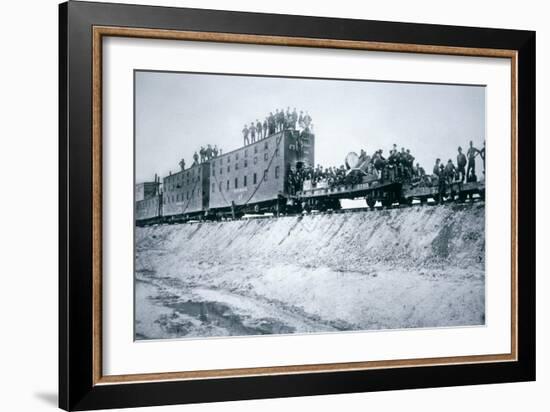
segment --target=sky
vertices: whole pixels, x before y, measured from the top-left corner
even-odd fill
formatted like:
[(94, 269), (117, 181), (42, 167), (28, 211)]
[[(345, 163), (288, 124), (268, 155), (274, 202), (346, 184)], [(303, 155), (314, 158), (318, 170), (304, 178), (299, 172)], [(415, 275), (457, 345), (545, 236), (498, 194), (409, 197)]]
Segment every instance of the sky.
[(215, 145), (228, 152), (243, 145), (242, 130), (245, 124), (264, 119), (272, 110), (290, 107), (309, 112), (313, 120), (315, 137), (315, 162), (324, 166), (340, 166), (349, 152), (364, 150), (370, 155), (376, 150), (383, 149), (386, 156), (394, 143), (400, 148), (409, 148), (416, 159), (427, 171), (431, 171), (435, 158), (439, 157), (445, 162), (451, 157), (456, 165), (457, 146), (462, 146), (466, 152), (470, 139), (480, 149), (485, 138), (485, 86), (427, 84), (323, 79), (306, 79), (225, 75), (135, 71), (135, 111), (136, 182), (151, 181), (155, 173), (164, 176), (179, 169), (178, 163), (182, 157), (190, 166), (193, 153), (208, 144)]

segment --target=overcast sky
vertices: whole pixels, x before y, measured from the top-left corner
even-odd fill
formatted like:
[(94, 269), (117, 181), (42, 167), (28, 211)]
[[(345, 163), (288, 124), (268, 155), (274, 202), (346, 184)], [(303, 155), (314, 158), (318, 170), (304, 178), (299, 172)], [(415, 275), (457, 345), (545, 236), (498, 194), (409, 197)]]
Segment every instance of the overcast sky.
[(263, 119), (278, 107), (308, 111), (313, 120), (315, 135), (315, 162), (327, 166), (339, 166), (350, 151), (359, 152), (362, 147), (369, 155), (377, 149), (383, 149), (386, 156), (394, 142), (400, 147), (410, 148), (416, 159), (427, 171), (431, 171), (435, 157), (456, 161), (456, 151), (460, 144), (465, 150), (470, 139), (480, 149), (485, 137), (485, 88), (480, 86), (464, 86), (337, 80), (280, 78), (138, 71), (135, 80), (136, 116), (136, 182), (152, 180), (155, 173), (164, 176), (179, 169), (178, 163), (182, 157), (191, 165), (193, 152), (206, 144), (218, 145), (225, 153), (243, 145), (242, 131), (244, 123)]

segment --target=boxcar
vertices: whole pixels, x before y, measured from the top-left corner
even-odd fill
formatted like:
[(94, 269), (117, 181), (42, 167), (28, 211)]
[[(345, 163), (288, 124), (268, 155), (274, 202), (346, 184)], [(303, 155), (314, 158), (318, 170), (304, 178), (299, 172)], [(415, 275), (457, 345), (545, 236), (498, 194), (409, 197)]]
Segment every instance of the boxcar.
[(210, 160), (210, 175), (209, 208), (205, 209), (209, 215), (221, 215), (238, 211), (239, 215), (249, 212), (276, 212), (285, 206), (289, 196), (287, 178), (290, 168), (294, 168), (301, 164), (310, 166), (314, 164), (314, 135), (296, 130), (285, 130)]
[(203, 163), (195, 163), (191, 167), (169, 175), (163, 178), (163, 195), (162, 214), (165, 220), (169, 222), (173, 222), (190, 218), (202, 215), (204, 210), (209, 209), (209, 196), (210, 194), (208, 190), (210, 177), (210, 165), (207, 161)]

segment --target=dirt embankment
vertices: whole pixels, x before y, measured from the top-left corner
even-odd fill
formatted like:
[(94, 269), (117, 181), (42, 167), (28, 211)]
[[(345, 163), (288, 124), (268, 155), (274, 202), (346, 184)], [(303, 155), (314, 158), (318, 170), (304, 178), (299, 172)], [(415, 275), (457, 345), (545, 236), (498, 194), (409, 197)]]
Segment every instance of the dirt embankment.
[[(271, 261), (294, 263), (304, 266), (326, 266), (339, 271), (363, 271), (372, 265), (397, 266), (404, 270), (448, 267), (459, 268), (477, 268), (483, 270), (485, 249), (484, 224), (484, 205), (429, 206), (358, 213), (256, 219), (214, 223), (201, 223), (143, 228), (138, 228), (136, 233), (137, 251), (147, 253), (161, 249), (165, 258), (183, 263), (188, 259), (195, 262), (228, 263), (237, 262), (243, 264), (261, 261), (267, 263)], [(143, 264), (147, 264), (146, 259), (139, 259)]]

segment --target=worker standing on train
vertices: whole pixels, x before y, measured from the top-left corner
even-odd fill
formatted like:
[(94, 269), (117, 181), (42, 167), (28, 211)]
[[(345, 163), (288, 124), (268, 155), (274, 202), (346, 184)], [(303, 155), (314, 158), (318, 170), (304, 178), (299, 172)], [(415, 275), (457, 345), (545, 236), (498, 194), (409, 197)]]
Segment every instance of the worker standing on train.
[(251, 143), (255, 143), (256, 139), (256, 128), (253, 122), (251, 122), (249, 129), (250, 135), (250, 139)]
[(266, 138), (268, 135), (268, 130), (269, 126), (268, 119), (267, 116), (264, 120), (263, 125), (263, 138)]
[(373, 164), (375, 169), (377, 173), (378, 178), (381, 178), (382, 176), (383, 171), (386, 165), (386, 160), (383, 155), (383, 150), (379, 149), (375, 154), (373, 157)]
[(205, 149), (202, 145), (199, 151), (200, 157), (200, 161), (202, 164), (205, 160)]
[(308, 133), (310, 130), (310, 126), (312, 122), (312, 119), (308, 112), (306, 110), (306, 114), (304, 116), (303, 121), (305, 129)]
[(475, 157), (479, 154), (479, 150), (473, 146), (473, 141), (470, 141), (470, 146), (467, 152), (468, 161), (468, 165), (466, 173), (467, 177), (469, 175), (471, 170), (475, 175)]
[(406, 152), (404, 147), (402, 147), (400, 152), (397, 153), (396, 156), (398, 167), (398, 176), (402, 178), (406, 176), (407, 164), (407, 157)]
[(287, 129), (291, 128), (291, 120), (292, 122), (290, 107), (287, 107), (286, 113), (285, 116), (285, 126), (284, 124), (285, 129)]
[(445, 167), (445, 177), (447, 181), (449, 184), (452, 183), (455, 178), (456, 169), (451, 159), (449, 159), (447, 164)]
[(274, 115), (274, 133), (276, 133), (279, 131), (280, 119), (279, 109), (276, 109)]
[(276, 123), (276, 118), (272, 111), (269, 115), (268, 118), (268, 127), (269, 135), (271, 135), (275, 133)]
[(459, 175), (459, 179), (461, 183), (463, 183), (466, 177), (465, 166), (466, 168), (467, 161), (466, 156), (463, 154), (461, 146), (458, 147), (457, 164), (457, 171)]
[(279, 111), (279, 131), (283, 131), (285, 127), (285, 115), (284, 108)]
[(262, 140), (262, 128), (263, 130), (262, 124), (257, 118), (256, 121), (256, 131), (258, 142), (261, 138)]
[(435, 164), (433, 168), (433, 175), (437, 176), (438, 178), (442, 177), (440, 175), (440, 160), (441, 159), (437, 158)]
[(291, 123), (292, 129), (296, 130), (296, 128), (298, 120), (298, 116), (296, 108), (294, 108), (292, 113), (291, 116)]
[(249, 136), (249, 130), (246, 124), (245, 123), (243, 130), (242, 130), (244, 142), (244, 145), (248, 145), (249, 143), (249, 139), (248, 134)]
[(414, 162), (415, 158), (410, 152), (410, 149), (407, 149), (406, 152), (407, 166), (409, 177), (412, 177), (413, 175)]

